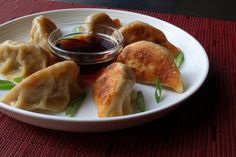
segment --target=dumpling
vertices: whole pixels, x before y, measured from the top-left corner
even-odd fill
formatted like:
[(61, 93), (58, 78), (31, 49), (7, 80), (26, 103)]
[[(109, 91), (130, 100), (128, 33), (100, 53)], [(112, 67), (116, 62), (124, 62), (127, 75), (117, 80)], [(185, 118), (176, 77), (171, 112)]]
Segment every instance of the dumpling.
[(101, 75), (95, 82), (93, 90), (93, 98), (98, 108), (98, 116), (101, 117), (107, 117), (120, 116), (128, 114), (130, 114), (133, 112), (131, 100), (131, 96), (132, 88), (135, 82), (135, 78), (130, 68), (124, 64), (116, 62), (108, 66)]
[(48, 63), (47, 56), (45, 51), (39, 47), (31, 44), (14, 41), (8, 40), (0, 44), (0, 73), (6, 77), (7, 79), (12, 80), (17, 77), (26, 77), (33, 73), (46, 67)]
[(119, 30), (122, 34), (124, 37), (124, 46), (131, 44), (138, 41), (144, 40), (154, 42), (165, 47), (170, 50), (170, 51), (175, 57), (179, 54), (180, 50), (168, 41), (166, 37), (162, 31), (146, 23), (139, 21), (135, 21), (121, 27)]
[(109, 15), (104, 12), (96, 12), (98, 13), (94, 13), (90, 15), (87, 18), (86, 16), (85, 23), (98, 24), (100, 24), (108, 26), (115, 28), (117, 28), (121, 26), (120, 20), (118, 18), (112, 19)]
[(60, 62), (39, 71), (31, 75), (22, 81), (13, 88), (5, 95), (1, 101), (7, 104), (26, 110), (37, 110), (44, 111), (59, 112), (63, 110), (68, 104), (72, 100), (77, 96), (80, 91), (80, 89), (78, 85), (77, 78), (79, 74), (79, 68), (75, 62), (71, 61), (63, 61), (65, 62)]
[(50, 58), (51, 62), (55, 62), (55, 59), (51, 52), (48, 42), (48, 38), (51, 32), (52, 32), (57, 29), (57, 26), (48, 18), (44, 16), (40, 15), (40, 16), (35, 17), (32, 22), (32, 27), (30, 33), (30, 41), (31, 43), (39, 46), (43, 49), (48, 53), (48, 57)]
[(92, 30), (94, 29), (94, 25), (96, 24), (107, 25), (105, 26), (115, 27), (114, 21), (105, 13), (103, 12), (97, 12), (99, 13), (94, 13), (90, 15), (87, 18), (86, 16), (85, 23), (89, 23), (91, 24), (89, 28), (87, 29)]
[(51, 32), (52, 32), (57, 29), (57, 26), (48, 18), (44, 16), (40, 15), (40, 16), (35, 17), (32, 22), (32, 26), (30, 34), (30, 42), (34, 44), (38, 45), (45, 50), (49, 52), (50, 52), (50, 49), (48, 43), (48, 38)]
[(117, 19), (117, 18), (113, 20), (110, 16), (103, 12), (97, 12), (92, 14), (87, 17), (86, 16), (85, 23), (89, 23), (89, 25), (86, 25), (82, 27), (82, 30), (86, 32), (96, 32), (96, 31), (100, 32), (104, 32), (108, 31), (107, 33), (111, 34), (113, 32), (109, 32), (112, 30), (103, 30), (103, 28), (96, 27), (95, 25), (99, 24), (102, 25), (108, 26), (114, 28), (119, 28), (121, 24), (119, 19)]
[(116, 60), (125, 64), (131, 68), (135, 75), (137, 82), (149, 84), (155, 84), (155, 83), (158, 77), (160, 80), (162, 85), (173, 89), (178, 92), (183, 92), (183, 85), (180, 72), (179, 71), (175, 63), (173, 55), (170, 54), (168, 49), (164, 48), (164, 47), (149, 41), (139, 41), (125, 47), (122, 52), (121, 52)]

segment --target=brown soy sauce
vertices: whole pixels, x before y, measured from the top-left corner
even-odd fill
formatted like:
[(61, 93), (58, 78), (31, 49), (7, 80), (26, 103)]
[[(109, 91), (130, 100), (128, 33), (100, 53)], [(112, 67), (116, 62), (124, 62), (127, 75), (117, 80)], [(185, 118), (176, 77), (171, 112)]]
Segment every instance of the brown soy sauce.
[(71, 36), (60, 39), (57, 43), (56, 46), (64, 50), (76, 52), (91, 53), (93, 53), (105, 51), (115, 47), (116, 45), (117, 44), (108, 39), (98, 35), (74, 35), (76, 36)]
[[(61, 39), (57, 41), (56, 46), (61, 49), (68, 51), (84, 53), (96, 53), (101, 52), (114, 48), (117, 44), (117, 43), (108, 38), (106, 38), (102, 36), (90, 34), (86, 35), (81, 35), (76, 34), (78, 35), (72, 35), (66, 36)], [(81, 64), (78, 63), (78, 64), (80, 68), (80, 73), (83, 74), (90, 74), (95, 72), (102, 68), (107, 66), (113, 62), (113, 60), (110, 60), (110, 61), (94, 64), (87, 65)]]

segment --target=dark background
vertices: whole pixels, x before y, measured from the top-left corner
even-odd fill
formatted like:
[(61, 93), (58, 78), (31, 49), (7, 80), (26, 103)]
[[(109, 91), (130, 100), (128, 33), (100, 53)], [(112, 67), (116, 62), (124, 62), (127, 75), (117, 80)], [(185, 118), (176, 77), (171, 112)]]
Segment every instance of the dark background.
[(201, 17), (205, 17), (217, 19), (232, 20), (236, 20), (236, 0), (55, 0), (57, 1), (72, 2), (76, 2), (82, 4), (101, 6), (116, 8), (123, 8), (130, 9), (145, 10), (157, 12), (168, 13), (172, 13), (184, 15), (189, 15)]

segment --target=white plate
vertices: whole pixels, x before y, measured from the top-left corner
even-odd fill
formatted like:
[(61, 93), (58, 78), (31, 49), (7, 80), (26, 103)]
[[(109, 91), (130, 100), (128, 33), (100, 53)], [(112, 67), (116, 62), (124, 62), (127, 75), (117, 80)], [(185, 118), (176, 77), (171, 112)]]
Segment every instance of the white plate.
[[(28, 41), (30, 32), (32, 19), (36, 16), (41, 15), (45, 15), (55, 22), (60, 27), (69, 23), (74, 23), (83, 22), (86, 16), (90, 15), (92, 13), (102, 11), (107, 13), (113, 18), (119, 18), (123, 24), (138, 20), (148, 23), (162, 30), (170, 41), (184, 52), (185, 60), (180, 69), (185, 88), (185, 92), (181, 94), (176, 93), (164, 88), (161, 102), (157, 104), (154, 97), (154, 87), (143, 85), (137, 83), (134, 88), (136, 90), (140, 90), (144, 93), (146, 104), (146, 111), (142, 113), (138, 113), (130, 115), (110, 118), (97, 118), (97, 109), (91, 98), (91, 95), (89, 94), (75, 117), (72, 118), (64, 116), (64, 113), (62, 113), (51, 115), (27, 111), (15, 108), (0, 102), (0, 110), (4, 113), (20, 121), (37, 126), (58, 130), (71, 131), (87, 131), (91, 132), (115, 130), (129, 127), (137, 125), (159, 118), (177, 106), (181, 102), (193, 94), (202, 84), (207, 76), (209, 65), (208, 58), (205, 51), (199, 42), (190, 35), (181, 29), (169, 23), (149, 16), (125, 11), (101, 9), (67, 9), (63, 10), (59, 10), (44, 12), (22, 17), (6, 23), (0, 26), (0, 37), (1, 35), (0, 43), (8, 39), (23, 41)], [(6, 93), (1, 90), (0, 97), (1, 97)]]

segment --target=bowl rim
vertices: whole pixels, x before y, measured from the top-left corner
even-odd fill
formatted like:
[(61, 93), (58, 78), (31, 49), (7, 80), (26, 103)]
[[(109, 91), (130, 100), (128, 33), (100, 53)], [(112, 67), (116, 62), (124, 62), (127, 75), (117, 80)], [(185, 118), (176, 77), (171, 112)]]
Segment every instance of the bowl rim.
[[(73, 26), (76, 27), (76, 25), (79, 26), (86, 24), (91, 24), (91, 26), (94, 23), (73, 23), (71, 24), (67, 24), (62, 27), (64, 28), (58, 28), (54, 30), (49, 34), (48, 39), (48, 43), (51, 50), (55, 52), (52, 53), (60, 54), (60, 56), (64, 54), (68, 56), (69, 55), (89, 55), (93, 56), (100, 55), (108, 54), (116, 52), (115, 50), (119, 49), (123, 47), (124, 39), (124, 38), (121, 32), (118, 31), (118, 29), (105, 25), (101, 24), (94, 24), (95, 25), (100, 26), (111, 29), (112, 30), (119, 34), (120, 41), (115, 40), (119, 43), (112, 48), (108, 49), (104, 51), (99, 51), (94, 53), (86, 52), (68, 51), (60, 48), (55, 45), (51, 40), (53, 36), (56, 32), (61, 31)], [(79, 34), (79, 32), (73, 32), (67, 35)], [(81, 34), (83, 34), (82, 32)], [(86, 34), (85, 32), (84, 34)]]

